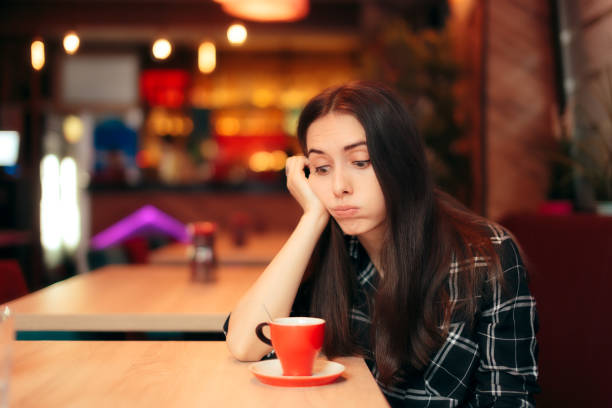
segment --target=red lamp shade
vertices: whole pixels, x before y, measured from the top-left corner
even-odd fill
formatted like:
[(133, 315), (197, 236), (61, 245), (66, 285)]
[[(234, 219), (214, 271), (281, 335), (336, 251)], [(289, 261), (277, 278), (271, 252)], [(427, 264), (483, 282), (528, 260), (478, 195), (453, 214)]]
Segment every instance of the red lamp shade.
[(242, 19), (265, 22), (297, 21), (307, 16), (309, 10), (309, 0), (221, 0), (223, 1), (216, 0), (221, 3), (224, 11), (229, 14)]

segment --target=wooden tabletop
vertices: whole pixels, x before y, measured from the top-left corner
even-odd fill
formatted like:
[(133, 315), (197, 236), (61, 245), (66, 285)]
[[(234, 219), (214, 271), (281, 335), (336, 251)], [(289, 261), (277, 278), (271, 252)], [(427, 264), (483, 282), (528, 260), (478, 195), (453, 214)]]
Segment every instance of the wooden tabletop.
[[(247, 239), (244, 245), (240, 246), (235, 245), (231, 237), (228, 233), (222, 233), (218, 234), (215, 240), (215, 252), (220, 264), (243, 264), (266, 265), (270, 262), (282, 247), (290, 235), (290, 231), (270, 231), (264, 233), (256, 234), (252, 233), (247, 235)], [(192, 254), (192, 249), (191, 245), (180, 243), (173, 243), (152, 251), (149, 255), (149, 262), (155, 264), (186, 264), (191, 260)]]
[(263, 270), (262, 266), (222, 266), (217, 269), (215, 283), (192, 282), (188, 266), (154, 265), (111, 265), (87, 274), (78, 275), (8, 303), (15, 316), (15, 325), (17, 330), (78, 331), (220, 331), (227, 315), (233, 308), (241, 296), (252, 284)]
[(38, 407), (227, 407), (280, 407), (284, 408), (315, 407), (389, 407), (362, 358), (350, 357), (336, 359), (347, 368), (340, 379), (326, 386), (298, 388), (277, 387), (261, 384), (248, 370), (249, 363), (237, 362), (229, 353), (224, 342), (138, 342), (134, 341), (112, 342), (84, 341), (17, 341), (15, 345), (14, 361), (10, 389), (10, 406), (15, 408)]

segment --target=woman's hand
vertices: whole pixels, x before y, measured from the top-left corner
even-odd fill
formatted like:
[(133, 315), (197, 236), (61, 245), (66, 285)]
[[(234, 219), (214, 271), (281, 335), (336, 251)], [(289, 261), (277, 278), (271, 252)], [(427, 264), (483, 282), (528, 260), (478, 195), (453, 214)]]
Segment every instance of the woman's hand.
[(312, 214), (316, 216), (328, 218), (329, 214), (327, 210), (312, 190), (304, 173), (304, 168), (309, 165), (306, 157), (300, 155), (289, 157), (286, 162), (285, 168), (287, 177), (287, 186), (290, 192), (303, 209), (305, 214)]

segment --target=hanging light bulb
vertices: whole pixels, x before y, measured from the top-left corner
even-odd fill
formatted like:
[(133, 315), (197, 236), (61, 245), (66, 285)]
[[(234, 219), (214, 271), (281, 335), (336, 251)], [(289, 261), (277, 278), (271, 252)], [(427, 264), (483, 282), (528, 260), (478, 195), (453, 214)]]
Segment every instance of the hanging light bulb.
[(163, 60), (169, 57), (172, 51), (172, 46), (170, 42), (165, 38), (158, 38), (154, 43), (152, 47), (152, 52), (154, 57), (159, 60)]
[(229, 42), (233, 45), (242, 45), (245, 41), (247, 37), (247, 31), (245, 26), (241, 24), (237, 23), (230, 26), (227, 31), (227, 37)]
[(31, 47), (31, 63), (33, 68), (38, 71), (42, 69), (45, 63), (45, 50), (43, 41), (41, 39), (37, 39), (32, 42)]
[(72, 55), (78, 50), (80, 44), (80, 40), (78, 36), (74, 31), (71, 31), (65, 34), (63, 41), (63, 46), (67, 54)]
[(201, 43), (198, 49), (198, 65), (199, 69), (202, 73), (207, 74), (213, 72), (216, 66), (216, 49), (214, 44), (210, 41), (206, 41)]

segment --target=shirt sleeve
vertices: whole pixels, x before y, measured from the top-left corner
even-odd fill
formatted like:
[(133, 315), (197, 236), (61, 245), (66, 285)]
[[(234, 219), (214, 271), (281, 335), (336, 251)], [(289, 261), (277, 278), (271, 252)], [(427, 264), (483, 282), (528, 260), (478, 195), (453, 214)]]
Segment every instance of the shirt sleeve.
[[(231, 316), (231, 312), (227, 317), (224, 323), (223, 328), (223, 332), (226, 338), (227, 338), (227, 334), (228, 330), (229, 320)], [(263, 357), (262, 356), (261, 360), (266, 360), (276, 358), (276, 355), (274, 350), (273, 350), (267, 354)]]
[(474, 394), (466, 406), (475, 407), (534, 407), (533, 394), (540, 391), (537, 383), (538, 373), (537, 361), (538, 349), (536, 335), (538, 328), (538, 321), (535, 301), (528, 289), (526, 272), (518, 248), (509, 236), (505, 235), (499, 243), (499, 254), (504, 277), (504, 284), (494, 283), (488, 285), (475, 328), (475, 333), (480, 352), (480, 360), (475, 375), (476, 382)]
[(227, 317), (223, 325), (223, 328), (222, 328), (224, 336), (227, 338), (228, 328), (229, 324), (229, 320), (231, 316), (231, 312)]

